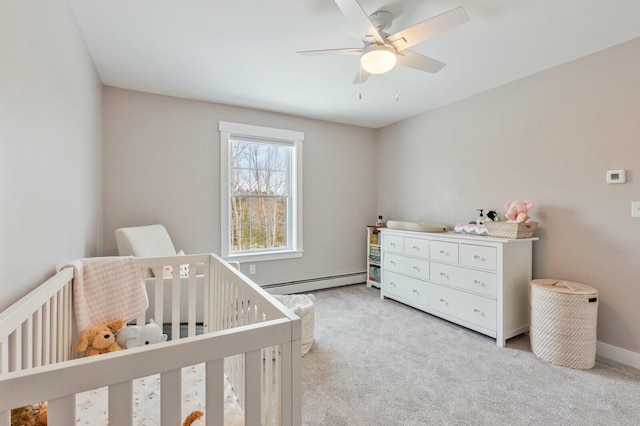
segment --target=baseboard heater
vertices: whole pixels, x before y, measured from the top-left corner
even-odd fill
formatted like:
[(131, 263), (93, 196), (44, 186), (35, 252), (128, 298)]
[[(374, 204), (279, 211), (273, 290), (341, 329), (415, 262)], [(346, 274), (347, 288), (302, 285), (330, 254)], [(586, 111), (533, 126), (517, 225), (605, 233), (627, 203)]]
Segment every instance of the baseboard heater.
[(358, 272), (324, 277), (269, 284), (264, 285), (261, 287), (271, 294), (286, 294), (301, 293), (311, 291), (347, 285), (362, 283), (366, 282), (366, 271)]

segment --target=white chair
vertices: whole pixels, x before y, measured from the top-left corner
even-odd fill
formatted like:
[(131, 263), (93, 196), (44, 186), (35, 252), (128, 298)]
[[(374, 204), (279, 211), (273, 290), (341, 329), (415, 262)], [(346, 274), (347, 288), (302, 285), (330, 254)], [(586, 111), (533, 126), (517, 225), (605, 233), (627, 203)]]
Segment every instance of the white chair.
[(170, 237), (164, 226), (159, 224), (151, 225), (116, 229), (115, 233), (118, 252), (119, 256), (133, 256), (141, 258), (158, 257), (175, 256), (177, 253)]

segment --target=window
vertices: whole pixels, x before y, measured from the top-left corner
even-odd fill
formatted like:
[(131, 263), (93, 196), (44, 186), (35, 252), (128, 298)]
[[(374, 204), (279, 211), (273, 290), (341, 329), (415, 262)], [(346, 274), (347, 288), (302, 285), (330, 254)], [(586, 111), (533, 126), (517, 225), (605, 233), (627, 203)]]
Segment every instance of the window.
[(272, 260), (302, 256), (302, 142), (305, 134), (301, 132), (220, 121), (219, 126), (221, 137), (221, 219), (222, 257), (243, 261)]

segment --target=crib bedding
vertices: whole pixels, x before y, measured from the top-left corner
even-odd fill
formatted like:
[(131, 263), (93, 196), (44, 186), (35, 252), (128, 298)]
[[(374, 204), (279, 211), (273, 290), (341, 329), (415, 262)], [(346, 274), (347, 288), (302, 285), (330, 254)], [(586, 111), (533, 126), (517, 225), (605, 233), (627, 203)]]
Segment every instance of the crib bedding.
[[(140, 426), (160, 425), (160, 374), (133, 380), (133, 425)], [(76, 401), (76, 425), (88, 425), (95, 426), (108, 424), (108, 391), (106, 387), (77, 394)], [(183, 397), (182, 406), (182, 419), (195, 410), (206, 411), (204, 406), (205, 390), (205, 363), (182, 368)], [(236, 417), (241, 414), (242, 410), (234, 393), (231, 384), (225, 374), (224, 393), (224, 403), (225, 419)]]

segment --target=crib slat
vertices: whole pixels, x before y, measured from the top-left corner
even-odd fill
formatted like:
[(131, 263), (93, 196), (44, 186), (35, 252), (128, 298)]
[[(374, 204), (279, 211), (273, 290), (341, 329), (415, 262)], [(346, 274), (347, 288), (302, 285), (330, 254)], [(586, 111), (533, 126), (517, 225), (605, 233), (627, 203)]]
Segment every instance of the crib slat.
[(208, 424), (212, 424), (214, 426), (223, 426), (224, 422), (224, 389), (221, 385), (224, 381), (224, 360), (220, 360), (211, 361), (206, 363), (206, 391), (205, 389), (207, 411), (206, 418)]
[(189, 264), (188, 291), (188, 336), (195, 336), (196, 332), (196, 276), (195, 272), (197, 267), (198, 266), (194, 264)]
[(155, 291), (154, 289), (155, 303), (154, 310), (155, 322), (159, 324), (164, 324), (163, 301), (164, 290), (163, 269), (160, 267), (154, 269), (155, 279)]
[(54, 363), (58, 362), (57, 356), (58, 334), (58, 325), (57, 321), (58, 317), (58, 293), (56, 292), (51, 299), (50, 307), (51, 309), (51, 320), (49, 332), (50, 336), (51, 336), (50, 343), (48, 350), (50, 353), (50, 362)]
[(43, 365), (47, 365), (51, 363), (50, 350), (51, 339), (50, 328), (51, 328), (50, 323), (50, 300), (47, 300), (43, 307), (43, 345), (43, 357), (42, 361)]
[(42, 365), (43, 355), (42, 356), (43, 344), (43, 329), (42, 324), (43, 320), (42, 311), (42, 306), (34, 313), (34, 337), (33, 335), (34, 343), (33, 349), (34, 353), (34, 367), (38, 367)]
[(115, 385), (109, 387), (108, 403), (109, 423), (113, 425), (131, 425), (133, 417), (132, 405), (133, 397), (133, 382), (131, 381), (126, 382)]
[(51, 425), (72, 425), (76, 423), (75, 412), (75, 395), (64, 397), (47, 401), (48, 408), (47, 419), (47, 423)]
[(56, 317), (57, 335), (61, 336), (57, 342), (56, 353), (56, 357), (57, 361), (65, 361), (64, 352), (66, 343), (65, 336), (66, 332), (65, 327), (64, 304), (64, 289), (61, 289), (58, 293), (57, 308)]
[(10, 417), (10, 411), (3, 411), (5, 412), (0, 411), (0, 426), (11, 426)]
[(160, 389), (161, 395), (161, 417), (163, 424), (172, 425), (177, 425), (182, 423), (181, 414), (182, 416), (181, 398), (182, 392), (181, 373), (181, 369), (177, 369), (161, 374), (161, 385)]
[(10, 367), (11, 371), (17, 371), (22, 369), (22, 341), (23, 343), (22, 334), (22, 327), (18, 327), (12, 335), (10, 339), (10, 346), (14, 348), (13, 352), (10, 356)]
[(172, 304), (171, 314), (172, 334), (172, 341), (180, 338), (180, 269), (180, 264), (177, 265), (173, 265), (172, 292), (171, 300)]
[(255, 350), (245, 354), (245, 367), (244, 371), (245, 393), (245, 424), (252, 425), (261, 424), (260, 419), (262, 408), (262, 400), (261, 396), (262, 382), (262, 359), (262, 350)]

